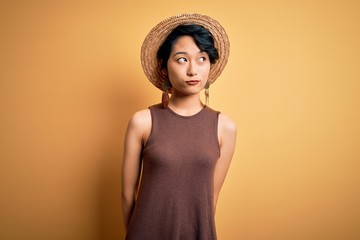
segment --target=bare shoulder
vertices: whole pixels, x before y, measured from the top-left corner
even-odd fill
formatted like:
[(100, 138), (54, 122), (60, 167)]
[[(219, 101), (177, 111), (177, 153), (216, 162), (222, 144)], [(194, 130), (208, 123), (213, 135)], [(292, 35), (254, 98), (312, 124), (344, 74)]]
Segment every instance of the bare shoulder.
[(226, 115), (222, 113), (220, 113), (219, 116), (219, 128), (220, 132), (231, 134), (235, 134), (237, 130), (237, 128), (236, 124), (231, 118)]
[(138, 111), (133, 114), (129, 121), (128, 128), (133, 130), (143, 135), (147, 132), (148, 132), (151, 127), (151, 114), (149, 109), (145, 109)]
[(138, 125), (140, 124), (141, 125), (145, 123), (150, 121), (151, 123), (151, 114), (149, 109), (144, 109), (139, 111), (138, 111), (133, 114), (130, 120), (131, 123)]

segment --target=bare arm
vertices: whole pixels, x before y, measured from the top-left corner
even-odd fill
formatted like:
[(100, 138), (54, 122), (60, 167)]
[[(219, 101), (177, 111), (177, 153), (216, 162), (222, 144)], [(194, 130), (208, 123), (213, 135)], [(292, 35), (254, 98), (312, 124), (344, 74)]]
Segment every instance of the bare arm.
[(137, 112), (133, 115), (129, 122), (125, 138), (124, 155), (123, 159), (122, 174), (122, 208), (125, 226), (127, 230), (132, 214), (135, 204), (135, 197), (138, 186), (140, 176), (141, 166), (141, 152), (144, 141), (148, 136), (150, 132), (151, 126), (151, 117), (149, 109)]
[(225, 179), (227, 173), (231, 162), (235, 147), (236, 139), (236, 126), (234, 122), (223, 114), (219, 115), (218, 131), (220, 146), (220, 157), (217, 162), (215, 167), (214, 178), (214, 211), (216, 208), (217, 202), (221, 188)]

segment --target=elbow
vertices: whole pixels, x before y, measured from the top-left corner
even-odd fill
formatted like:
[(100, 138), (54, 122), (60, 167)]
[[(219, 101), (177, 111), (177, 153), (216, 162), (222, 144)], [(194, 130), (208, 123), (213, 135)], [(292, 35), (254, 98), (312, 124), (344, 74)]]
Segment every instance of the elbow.
[(214, 199), (213, 203), (214, 205), (214, 209), (215, 209), (217, 204), (219, 195), (219, 191), (215, 190), (214, 193)]
[(122, 190), (121, 195), (121, 199), (123, 207), (127, 206), (131, 206), (134, 202), (135, 200), (135, 196), (134, 192)]

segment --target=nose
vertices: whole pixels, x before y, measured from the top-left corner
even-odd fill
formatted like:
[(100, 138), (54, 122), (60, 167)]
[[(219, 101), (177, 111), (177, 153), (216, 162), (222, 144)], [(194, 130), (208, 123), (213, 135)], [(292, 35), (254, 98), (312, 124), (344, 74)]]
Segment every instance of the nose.
[(187, 75), (190, 76), (196, 76), (197, 74), (196, 67), (194, 62), (189, 62), (188, 68), (187, 71)]

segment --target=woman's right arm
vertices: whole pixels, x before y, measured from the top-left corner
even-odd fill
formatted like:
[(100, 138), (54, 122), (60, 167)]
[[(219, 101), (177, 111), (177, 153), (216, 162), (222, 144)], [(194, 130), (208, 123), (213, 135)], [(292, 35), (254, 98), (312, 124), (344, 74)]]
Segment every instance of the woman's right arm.
[(135, 204), (135, 197), (138, 186), (140, 176), (141, 168), (141, 156), (142, 146), (144, 141), (148, 136), (150, 132), (151, 126), (151, 118), (150, 111), (147, 109), (135, 113), (129, 121), (128, 126), (125, 137), (124, 152), (122, 171), (122, 208), (125, 226), (127, 230), (130, 221)]

